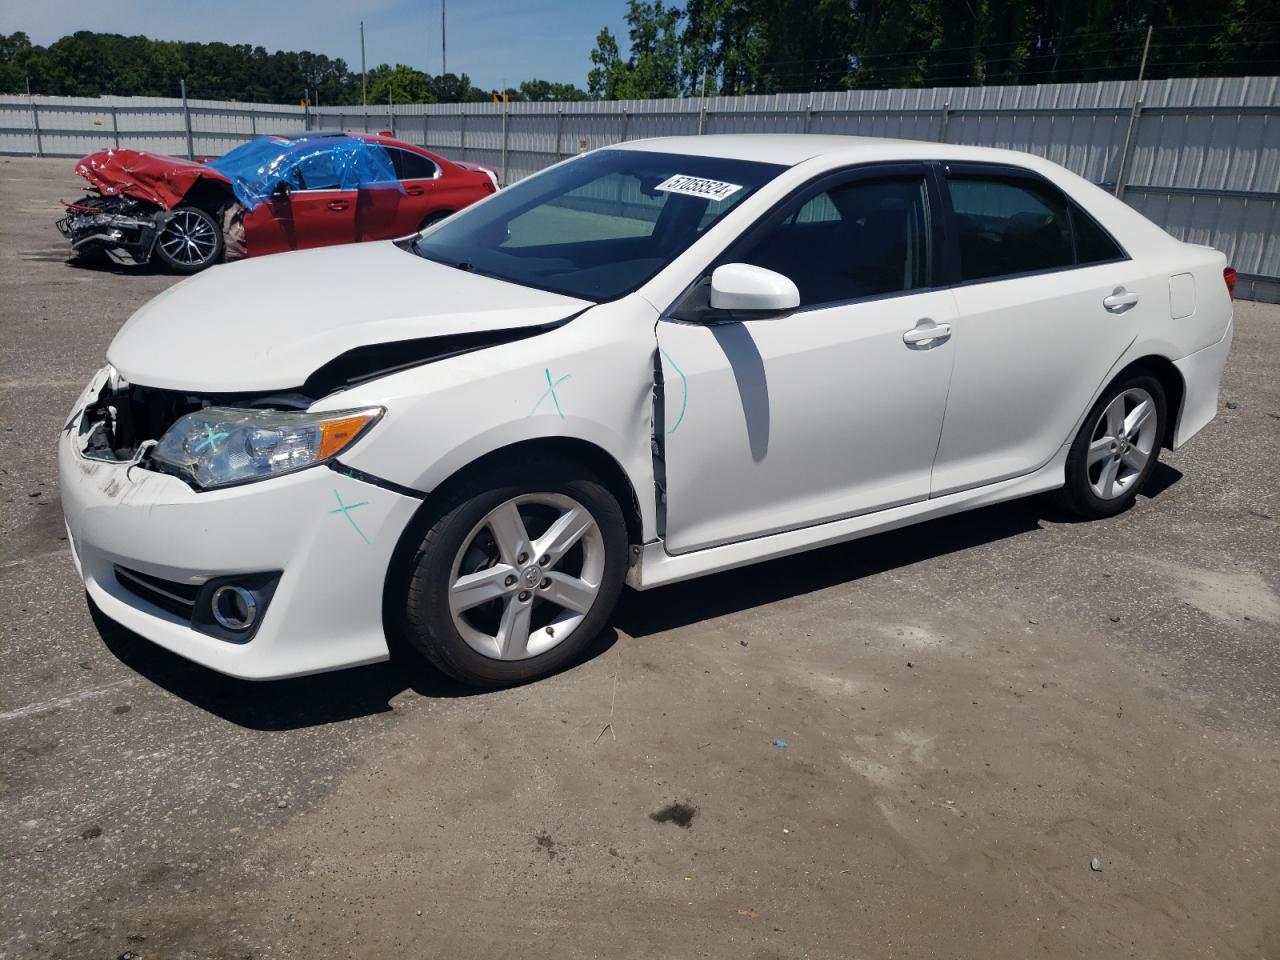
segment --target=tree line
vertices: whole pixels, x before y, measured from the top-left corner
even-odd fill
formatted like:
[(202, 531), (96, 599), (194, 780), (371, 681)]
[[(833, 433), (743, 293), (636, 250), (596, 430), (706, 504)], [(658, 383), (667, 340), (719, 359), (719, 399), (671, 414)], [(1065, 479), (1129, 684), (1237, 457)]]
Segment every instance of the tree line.
[(105, 94), (173, 97), (184, 79), (190, 98), (324, 104), (470, 102), (502, 97), (511, 100), (639, 99), (682, 96), (760, 94), (865, 88), (1057, 83), (1133, 78), (1151, 28), (1147, 77), (1270, 75), (1280, 73), (1280, 0), (684, 0), (683, 6), (658, 0), (627, 0), (627, 55), (616, 35), (603, 28), (589, 54), (588, 89), (532, 78), (504, 91), (477, 88), (466, 74), (431, 75), (404, 64), (380, 64), (363, 76), (340, 59), (306, 51), (275, 51), (246, 44), (180, 42), (80, 31), (42, 48), (22, 32), (0, 36), (0, 92), (90, 96)]
[(1150, 26), (1152, 36), (1146, 72), (1147, 77), (1271, 75), (1280, 72), (1280, 0), (686, 0), (683, 7), (658, 0), (628, 0), (629, 55), (623, 58), (617, 38), (606, 27), (598, 35), (588, 79), (589, 96), (606, 99), (758, 94), (868, 88), (1087, 82), (1135, 77)]
[(488, 101), (505, 93), (507, 100), (583, 100), (587, 94), (573, 85), (533, 79), (502, 92), (477, 88), (466, 73), (431, 75), (402, 64), (371, 67), (366, 76), (350, 69), (344, 60), (306, 51), (267, 51), (264, 47), (239, 44), (162, 41), (144, 37), (79, 31), (44, 47), (32, 44), (26, 33), (0, 35), (0, 92), (72, 96), (112, 95), (174, 97), (185, 80), (189, 98), (284, 103), (308, 99), (315, 105), (359, 105), (366, 96), (370, 104)]

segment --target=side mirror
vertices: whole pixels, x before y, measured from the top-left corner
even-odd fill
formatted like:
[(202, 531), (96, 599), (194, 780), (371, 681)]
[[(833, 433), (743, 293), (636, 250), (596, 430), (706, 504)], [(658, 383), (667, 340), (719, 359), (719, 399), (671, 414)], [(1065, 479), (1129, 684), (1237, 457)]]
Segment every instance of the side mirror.
[(800, 304), (800, 294), (794, 282), (784, 275), (761, 267), (743, 263), (731, 263), (718, 266), (711, 276), (710, 307), (714, 310), (740, 314), (767, 315), (785, 313), (797, 309)]

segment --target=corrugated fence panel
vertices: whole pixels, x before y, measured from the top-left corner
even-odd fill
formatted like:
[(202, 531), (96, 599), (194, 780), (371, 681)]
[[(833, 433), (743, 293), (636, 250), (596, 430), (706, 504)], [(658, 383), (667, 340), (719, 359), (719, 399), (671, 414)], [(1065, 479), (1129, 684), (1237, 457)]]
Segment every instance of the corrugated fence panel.
[[(1165, 79), (1138, 86), (1129, 81), (1031, 86), (839, 91), (819, 93), (633, 101), (549, 103), (323, 106), (307, 110), (298, 106), (189, 100), (127, 97), (67, 98), (0, 96), (0, 154), (78, 157), (100, 148), (117, 146), (185, 156), (189, 145), (194, 156), (218, 155), (257, 135), (315, 130), (395, 131), (397, 136), (456, 159), (487, 163), (512, 183), (566, 157), (626, 140), (705, 133), (822, 133), (943, 141), (959, 144), (1003, 147), (1043, 156), (1111, 190), (1123, 173), (1126, 201), (1179, 238), (1222, 248), (1241, 273), (1241, 294), (1280, 301), (1280, 77)], [(1126, 163), (1124, 146), (1132, 122), (1133, 133)]]

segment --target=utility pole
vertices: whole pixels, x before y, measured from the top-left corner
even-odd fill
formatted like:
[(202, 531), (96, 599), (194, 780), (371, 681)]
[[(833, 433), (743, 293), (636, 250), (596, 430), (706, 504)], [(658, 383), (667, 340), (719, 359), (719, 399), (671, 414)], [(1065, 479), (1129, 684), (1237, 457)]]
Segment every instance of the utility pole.
[(1143, 98), (1143, 79), (1154, 26), (1149, 25), (1145, 41), (1135, 88), (1135, 93), (1117, 173), (1114, 195), (1119, 199), (1123, 199), (1131, 156), (1132, 141), (1142, 108)]
[(446, 0), (441, 0), (441, 29), (442, 51), (442, 67), (441, 71), (442, 75), (447, 74), (447, 54), (446, 31)]
[(362, 105), (367, 106), (367, 74), (365, 50), (365, 37), (363, 21), (361, 19), (360, 25), (361, 66), (362, 86)]

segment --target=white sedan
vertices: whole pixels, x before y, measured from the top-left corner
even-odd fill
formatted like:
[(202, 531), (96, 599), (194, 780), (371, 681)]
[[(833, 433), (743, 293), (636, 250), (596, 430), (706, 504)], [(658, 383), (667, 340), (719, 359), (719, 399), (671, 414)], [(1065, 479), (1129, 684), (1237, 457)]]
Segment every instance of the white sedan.
[(387, 659), (389, 634), (399, 633), (441, 670), (469, 684), (496, 686), (532, 680), (572, 663), (606, 624), (625, 581), (638, 591), (1054, 488), (1072, 511), (1100, 519), (1130, 507), (1165, 447), (1180, 447), (1213, 418), (1232, 331), (1231, 271), (1218, 251), (1177, 241), (1121, 202), (1051, 162), (1015, 152), (915, 142), (810, 136), (706, 136), (631, 142), (565, 161), (405, 240), (291, 253), (220, 266), (165, 291), (123, 325), (60, 437), (61, 490), (73, 554), (92, 601), (110, 618), (190, 660), (245, 679), (285, 677)]

